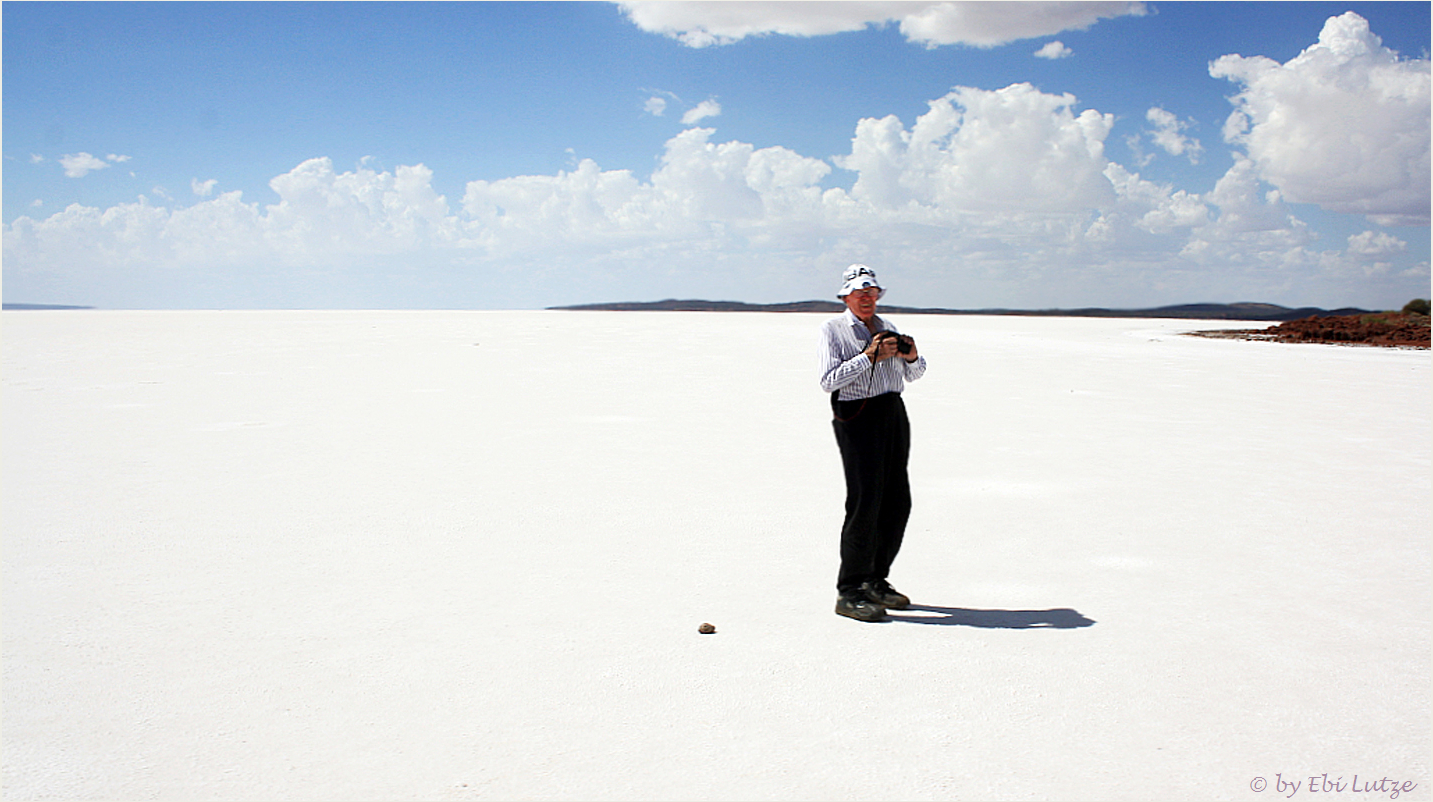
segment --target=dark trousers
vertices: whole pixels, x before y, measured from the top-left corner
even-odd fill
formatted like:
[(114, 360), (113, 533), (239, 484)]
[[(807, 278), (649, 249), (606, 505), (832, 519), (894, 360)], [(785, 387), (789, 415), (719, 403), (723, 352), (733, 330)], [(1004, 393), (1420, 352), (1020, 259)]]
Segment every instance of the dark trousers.
[(841, 563), (837, 581), (838, 591), (853, 590), (863, 582), (885, 579), (900, 548), (911, 507), (911, 500), (907, 470), (910, 439), (909, 421), (900, 394), (892, 392), (859, 401), (838, 401), (832, 396), (833, 425), (843, 464), (847, 491), (840, 549)]

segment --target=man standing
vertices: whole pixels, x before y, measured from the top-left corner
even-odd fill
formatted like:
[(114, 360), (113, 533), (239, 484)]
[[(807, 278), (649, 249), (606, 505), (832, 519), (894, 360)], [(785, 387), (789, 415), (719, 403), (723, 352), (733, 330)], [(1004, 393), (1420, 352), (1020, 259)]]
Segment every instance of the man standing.
[(911, 338), (899, 334), (893, 326), (876, 315), (876, 302), (885, 292), (871, 269), (856, 263), (845, 270), (839, 295), (848, 307), (844, 313), (825, 322), (821, 330), (821, 387), (832, 395), (833, 425), (843, 464), (846, 484), (845, 516), (841, 536), (836, 613), (863, 621), (882, 621), (887, 609), (907, 609), (910, 599), (895, 590), (886, 579), (901, 544), (911, 505), (907, 468), (910, 438), (909, 423), (901, 396), (905, 381), (921, 378), (927, 366)]

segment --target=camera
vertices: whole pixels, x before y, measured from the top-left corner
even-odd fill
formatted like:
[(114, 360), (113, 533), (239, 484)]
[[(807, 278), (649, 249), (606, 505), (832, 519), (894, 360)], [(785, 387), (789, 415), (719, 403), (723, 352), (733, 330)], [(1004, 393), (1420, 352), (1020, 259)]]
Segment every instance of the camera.
[(913, 347), (913, 340), (909, 337), (891, 332), (883, 331), (875, 335), (877, 341), (886, 337), (895, 337), (897, 340), (897, 347), (898, 353), (907, 354), (911, 352)]

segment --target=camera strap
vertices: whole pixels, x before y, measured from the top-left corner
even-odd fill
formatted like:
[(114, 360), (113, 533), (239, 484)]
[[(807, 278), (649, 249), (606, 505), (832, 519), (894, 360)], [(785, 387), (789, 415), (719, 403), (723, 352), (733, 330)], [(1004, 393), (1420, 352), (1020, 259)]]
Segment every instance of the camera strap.
[(843, 403), (853, 403), (851, 402), (842, 402), (838, 400), (839, 390), (832, 392), (831, 399), (831, 404), (833, 416), (835, 420), (842, 423), (846, 423), (854, 420), (860, 415), (869, 399), (865, 398), (860, 399), (860, 405), (855, 412), (848, 417), (841, 417), (839, 410), (839, 405)]
[[(839, 401), (840, 388), (832, 392), (831, 399), (832, 413), (836, 421), (844, 423), (852, 421), (860, 415), (869, 399), (869, 395), (877, 364), (873, 361), (866, 375), (866, 387), (867, 397), (862, 398), (860, 405), (853, 414), (844, 418), (840, 416), (839, 405), (844, 402)], [(874, 333), (871, 338), (874, 342)]]

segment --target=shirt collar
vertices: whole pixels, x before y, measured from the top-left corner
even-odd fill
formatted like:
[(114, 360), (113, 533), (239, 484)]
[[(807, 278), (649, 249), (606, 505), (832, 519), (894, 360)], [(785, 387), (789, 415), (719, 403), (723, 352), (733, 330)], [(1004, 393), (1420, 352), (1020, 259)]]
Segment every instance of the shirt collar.
[[(843, 311), (849, 324), (853, 327), (859, 327), (864, 330), (867, 326), (854, 313), (849, 307)], [(872, 316), (877, 326), (877, 331), (882, 331), (887, 329), (886, 325), (883, 319), (878, 314)]]

